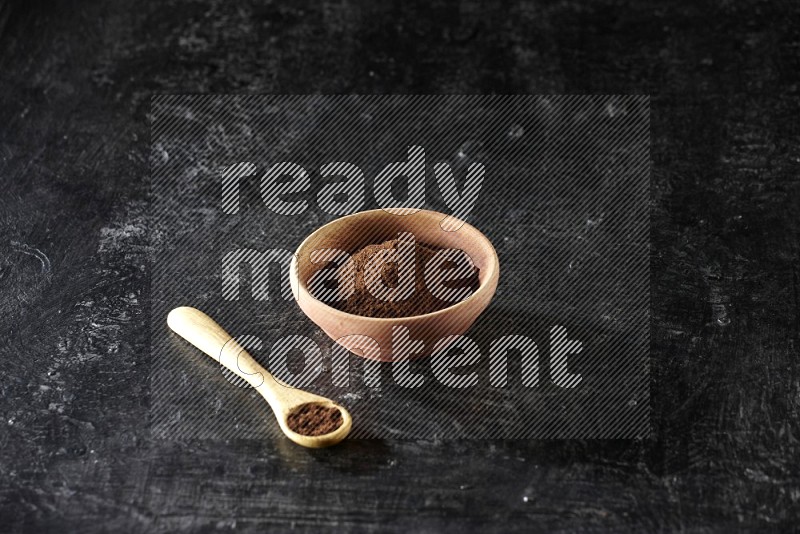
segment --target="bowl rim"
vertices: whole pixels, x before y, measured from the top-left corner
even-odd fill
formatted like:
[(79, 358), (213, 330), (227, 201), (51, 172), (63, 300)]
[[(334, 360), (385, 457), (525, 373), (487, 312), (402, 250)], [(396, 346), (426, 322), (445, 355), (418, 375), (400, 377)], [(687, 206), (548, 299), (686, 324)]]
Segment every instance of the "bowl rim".
[[(392, 213), (393, 209), (389, 208), (385, 209), (379, 208), (362, 211), (337, 218), (319, 227), (306, 237), (298, 246), (293, 255), (291, 262), (290, 276), (296, 280), (298, 291), (295, 300), (299, 303), (300, 298), (305, 296), (323, 307), (325, 311), (344, 319), (355, 319), (385, 323), (401, 321), (407, 322), (424, 320), (452, 313), (465, 306), (480, 294), (486, 293), (493, 280), (499, 279), (499, 258), (493, 244), (482, 232), (472, 225), (451, 215), (431, 210), (421, 209), (402, 215), (398, 213)], [(347, 219), (362, 217), (372, 213), (383, 212), (390, 215), (401, 216), (413, 215), (423, 213), (428, 215), (454, 219), (462, 223), (457, 232), (465, 227), (488, 245), (490, 253), (490, 260), (489, 271), (486, 277), (480, 284), (477, 290), (464, 300), (455, 303), (440, 310), (424, 314), (402, 317), (372, 317), (348, 313), (335, 308), (324, 302), (313, 297), (308, 290), (306, 281), (300, 279), (297, 262), (301, 250), (312, 237), (325, 228)]]

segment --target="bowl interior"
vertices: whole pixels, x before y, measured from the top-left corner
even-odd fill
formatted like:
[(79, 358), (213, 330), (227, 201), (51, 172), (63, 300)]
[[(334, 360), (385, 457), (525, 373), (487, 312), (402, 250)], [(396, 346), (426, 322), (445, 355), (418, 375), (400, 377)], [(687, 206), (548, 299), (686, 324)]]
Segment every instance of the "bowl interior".
[(497, 257), (494, 248), (485, 236), (471, 225), (464, 223), (456, 231), (445, 231), (440, 224), (443, 220), (448, 219), (447, 227), (452, 227), (453, 218), (441, 213), (425, 210), (406, 215), (399, 215), (383, 210), (372, 210), (340, 218), (322, 227), (309, 236), (301, 245), (296, 253), (298, 282), (304, 292), (307, 292), (307, 282), (313, 273), (324, 266), (310, 262), (311, 251), (334, 248), (351, 253), (365, 246), (396, 238), (403, 232), (411, 233), (417, 242), (444, 248), (461, 249), (468, 255), (479, 270), (480, 291), (489, 281), (498, 267)]

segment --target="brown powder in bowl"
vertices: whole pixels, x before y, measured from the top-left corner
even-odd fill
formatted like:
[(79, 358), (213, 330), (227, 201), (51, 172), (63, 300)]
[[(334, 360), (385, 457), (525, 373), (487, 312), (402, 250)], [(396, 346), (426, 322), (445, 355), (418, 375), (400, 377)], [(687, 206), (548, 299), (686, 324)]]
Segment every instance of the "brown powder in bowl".
[(339, 428), (343, 422), (342, 416), (340, 410), (335, 407), (331, 407), (316, 403), (307, 403), (300, 406), (290, 413), (287, 419), (287, 425), (293, 431), (299, 434), (307, 436), (318, 436), (327, 434), (332, 432)]
[[(374, 297), (367, 288), (365, 280), (365, 267), (372, 256), (382, 250), (391, 249), (397, 250), (400, 243), (400, 239), (393, 239), (380, 244), (369, 245), (355, 252), (348, 261), (353, 263), (355, 278), (355, 290), (347, 299), (328, 303), (333, 307), (348, 313), (367, 317), (394, 318), (415, 316), (433, 312), (452, 306), (455, 302), (440, 299), (433, 295), (425, 283), (425, 268), (428, 263), (441, 248), (416, 242), (414, 244), (414, 292), (404, 300), (384, 300)], [(446, 287), (451, 289), (466, 288), (469, 296), (479, 288), (479, 269), (475, 267), (471, 276), (446, 283)], [(383, 267), (380, 275), (384, 285), (390, 289), (399, 286), (398, 265), (393, 262), (387, 262)]]

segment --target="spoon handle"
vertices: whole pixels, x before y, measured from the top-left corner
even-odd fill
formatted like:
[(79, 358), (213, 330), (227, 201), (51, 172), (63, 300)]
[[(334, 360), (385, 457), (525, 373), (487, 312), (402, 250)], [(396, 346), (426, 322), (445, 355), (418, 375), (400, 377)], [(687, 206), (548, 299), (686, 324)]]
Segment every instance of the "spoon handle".
[(167, 321), (170, 328), (203, 352), (214, 359), (234, 373), (245, 380), (255, 388), (259, 388), (262, 384), (275, 382), (274, 378), (260, 365), (259, 365), (240, 344), (218, 324), (206, 314), (192, 307), (180, 307), (174, 309), (168, 314)]

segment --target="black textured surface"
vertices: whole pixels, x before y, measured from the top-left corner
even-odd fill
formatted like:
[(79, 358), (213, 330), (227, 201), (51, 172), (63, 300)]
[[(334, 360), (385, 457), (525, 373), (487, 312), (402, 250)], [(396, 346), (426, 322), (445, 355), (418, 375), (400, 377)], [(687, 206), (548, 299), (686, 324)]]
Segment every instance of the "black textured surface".
[[(13, 2), (0, 4), (0, 371), (0, 531), (253, 531), (265, 528), (459, 531), (468, 526), (494, 530), (793, 530), (800, 509), (798, 342), (800, 338), (800, 130), (797, 124), (800, 6), (791, 3), (721, 2), (710, 8), (650, 2), (599, 2), (588, 8), (567, 1), (489, 8), (478, 2), (372, 7), (367, 1), (284, 6), (170, 1), (158, 4), (122, 3)], [(148, 114), (150, 93), (173, 91), (473, 93), (532, 92), (651, 93), (653, 209), (652, 441), (362, 441), (314, 453), (281, 441), (165, 443), (151, 438), (148, 428), (147, 236)]]
[[(176, 337), (164, 324), (170, 309), (187, 303), (209, 314), (232, 334), (254, 336), (262, 346), (248, 348), (278, 378), (293, 385), (304, 379), (308, 389), (342, 403), (354, 416), (351, 438), (642, 438), (649, 433), (649, 109), (647, 97), (593, 96), (359, 96), (196, 96), (168, 95), (152, 99), (151, 265), (150, 272), (151, 353), (150, 435), (168, 438), (268, 438), (281, 431), (266, 415), (262, 397), (255, 391), (236, 391), (220, 371), (220, 366)], [(477, 373), (479, 383), (462, 389), (443, 385), (432, 375), (433, 357), (408, 364), (408, 373), (424, 381), (420, 388), (399, 386), (389, 363), (373, 369), (381, 381), (378, 387), (365, 386), (363, 361), (354, 355), (347, 386), (333, 385), (333, 341), (303, 313), (290, 292), (289, 269), (244, 267), (236, 298), (223, 296), (223, 258), (232, 252), (282, 250), (288, 259), (307, 235), (341, 215), (325, 212), (317, 198), (322, 181), (316, 169), (333, 160), (349, 161), (363, 169), (363, 183), (353, 180), (363, 196), (362, 210), (376, 209), (375, 176), (391, 161), (405, 158), (410, 145), (423, 146), (428, 174), (424, 190), (426, 207), (451, 214), (432, 171), (433, 162), (448, 161), (461, 179), (469, 162), (478, 161), (486, 167), (483, 186), (468, 219), (494, 243), (501, 267), (500, 283), (490, 306), (466, 335), (477, 347), (479, 361), (467, 367)], [(267, 208), (258, 191), (260, 171), (240, 181), (240, 209), (236, 215), (223, 213), (221, 167), (245, 160), (262, 169), (287, 159), (309, 170), (309, 192), (292, 195), (307, 202), (301, 214), (281, 215)], [(540, 379), (535, 387), (523, 387), (520, 351), (510, 355), (507, 385), (497, 388), (489, 382), (490, 343), (512, 334), (535, 341)], [(565, 388), (554, 384), (550, 328), (564, 327), (570, 339), (580, 340), (581, 352), (569, 356), (568, 372), (581, 374), (578, 388)], [(321, 362), (290, 357), (301, 377), (281, 370), (274, 357), (285, 336), (300, 335), (318, 349)], [(374, 225), (368, 243), (397, 237), (382, 225)], [(255, 280), (268, 279), (267, 298), (254, 298)], [(408, 336), (419, 339), (425, 333), (411, 324)], [(507, 135), (516, 126), (518, 137)]]

